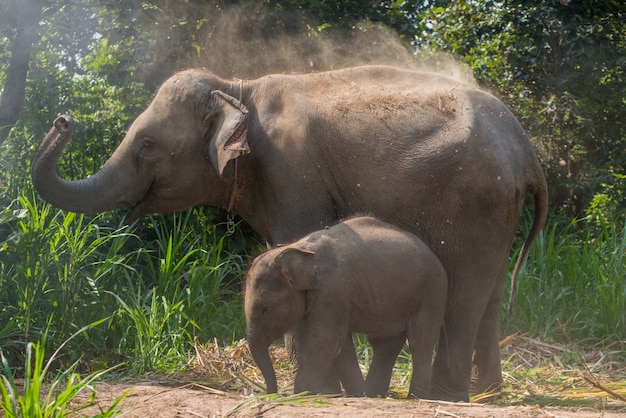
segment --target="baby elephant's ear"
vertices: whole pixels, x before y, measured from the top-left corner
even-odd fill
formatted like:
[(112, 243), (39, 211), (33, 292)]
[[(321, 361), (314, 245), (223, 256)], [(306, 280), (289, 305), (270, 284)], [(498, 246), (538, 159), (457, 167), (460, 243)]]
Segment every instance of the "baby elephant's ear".
[(298, 291), (317, 289), (317, 285), (315, 276), (314, 257), (315, 252), (297, 248), (289, 247), (282, 250), (276, 257), (273, 264), (282, 280), (289, 286)]

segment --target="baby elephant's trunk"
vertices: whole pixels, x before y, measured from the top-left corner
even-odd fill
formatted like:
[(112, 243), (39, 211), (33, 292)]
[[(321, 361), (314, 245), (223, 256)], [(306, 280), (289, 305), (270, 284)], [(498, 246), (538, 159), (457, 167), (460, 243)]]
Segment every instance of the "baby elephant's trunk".
[(269, 353), (269, 344), (259, 343), (250, 339), (248, 340), (252, 356), (262, 373), (265, 380), (267, 392), (268, 394), (273, 393), (277, 393), (277, 383), (276, 376)]

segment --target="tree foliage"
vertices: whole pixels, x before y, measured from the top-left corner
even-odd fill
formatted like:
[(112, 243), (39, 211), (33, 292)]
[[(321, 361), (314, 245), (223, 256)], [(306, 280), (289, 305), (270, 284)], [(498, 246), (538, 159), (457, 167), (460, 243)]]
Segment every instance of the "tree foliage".
[(555, 206), (568, 205), (572, 214), (580, 215), (597, 193), (610, 192), (612, 200), (626, 211), (625, 186), (614, 187), (626, 163), (626, 122), (623, 117), (626, 112), (626, 7), (619, 1), (508, 1), (434, 1), (421, 15), (423, 19), (418, 26), (417, 45), (423, 50), (441, 49), (459, 55), (470, 65), (479, 81), (496, 92), (517, 114), (538, 148), (551, 187), (552, 201)]
[(553, 205), (580, 216), (598, 194), (602, 197), (590, 207), (625, 211), (623, 169), (626, 164), (626, 126), (622, 116), (626, 111), (626, 7), (619, 1), (520, 0), (344, 1), (317, 0), (248, 2), (208, 0), (164, 1), (120, 0), (115, 2), (64, 0), (30, 0), (24, 3), (13, 0), (0, 5), (3, 25), (0, 31), (0, 82), (9, 87), (11, 47), (18, 44), (18, 28), (7, 16), (31, 16), (27, 9), (41, 12), (38, 36), (34, 41), (21, 116), (2, 150), (2, 183), (13, 191), (28, 183), (27, 167), (36, 145), (56, 115), (67, 111), (80, 120), (79, 128), (61, 168), (62, 174), (77, 178), (95, 171), (116, 145), (130, 121), (146, 106), (150, 97), (163, 80), (179, 69), (202, 65), (223, 76), (249, 78), (273, 72), (322, 70), (372, 62), (405, 63), (411, 59), (410, 46), (422, 57), (441, 51), (458, 56), (469, 65), (478, 81), (504, 100), (520, 119), (536, 145), (549, 180)]
[[(39, 15), (31, 52), (17, 47), (21, 58), (28, 51), (28, 68), (22, 68), (24, 101), (18, 114), (0, 113), (0, 125), (13, 126), (0, 151), (0, 201), (5, 209), (0, 215), (0, 346), (17, 334), (26, 340), (29, 329), (44, 327), (51, 312), (66, 323), (56, 324), (59, 335), (112, 313), (116, 295), (126, 296), (122, 318), (115, 316), (106, 337), (77, 345), (113, 348), (134, 356), (139, 347), (172, 349), (181, 347), (180, 339), (172, 338), (168, 347), (161, 346), (160, 330), (126, 324), (166, 310), (172, 329), (186, 322), (185, 340), (193, 333), (205, 338), (242, 329), (242, 324), (211, 321), (217, 312), (232, 313), (233, 300), (223, 303), (237, 286), (237, 269), (223, 262), (222, 245), (228, 254), (240, 254), (251, 246), (251, 230), (239, 228), (240, 236), (209, 242), (222, 235), (218, 225), (223, 213), (199, 208), (184, 214), (146, 219), (127, 236), (104, 234), (110, 230), (119, 232), (121, 213), (101, 215), (94, 220), (52, 210), (37, 199), (30, 183), (30, 162), (40, 141), (56, 116), (66, 112), (78, 120), (76, 131), (58, 166), (61, 177), (73, 179), (92, 175), (117, 146), (129, 124), (145, 108), (158, 86), (175, 71), (189, 67), (203, 66), (223, 77), (252, 78), (275, 72), (310, 72), (370, 63), (405, 65), (416, 60), (443, 61), (442, 53), (457, 57), (471, 69), (478, 83), (502, 99), (520, 119), (537, 150), (549, 181), (553, 208), (569, 215), (587, 215), (599, 231), (622, 230), (626, 209), (626, 8), (621, 0), (454, 0), (296, 0), (229, 1), (225, 0), (10, 0), (0, 3), (0, 85), (5, 86), (1, 103), (15, 98), (12, 65), (22, 25), (12, 17)], [(609, 245), (597, 264), (599, 270), (611, 256)], [(562, 269), (562, 254), (555, 255), (555, 269)], [(238, 267), (244, 263), (235, 255), (229, 261)], [(131, 327), (137, 339), (122, 337)], [(591, 239), (583, 237), (580, 245), (586, 249)], [(213, 288), (203, 280), (213, 274)]]

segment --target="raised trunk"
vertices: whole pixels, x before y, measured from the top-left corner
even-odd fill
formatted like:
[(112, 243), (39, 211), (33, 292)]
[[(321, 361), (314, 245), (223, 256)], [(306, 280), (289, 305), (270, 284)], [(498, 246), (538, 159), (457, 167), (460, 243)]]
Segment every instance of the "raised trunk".
[(248, 338), (248, 340), (252, 356), (260, 369), (265, 380), (267, 392), (268, 394), (273, 393), (277, 393), (277, 383), (276, 376), (269, 353), (269, 344), (265, 344), (257, 342), (253, 339)]
[(53, 126), (44, 138), (34, 158), (32, 168), (32, 176), (33, 184), (38, 193), (47, 201), (53, 205), (64, 210), (82, 213), (97, 213), (118, 208), (134, 205), (140, 197), (128, 196), (128, 187), (124, 187), (125, 171), (118, 169), (120, 165), (115, 163), (111, 157), (102, 169), (89, 178), (75, 181), (69, 181), (59, 178), (56, 172), (56, 164), (73, 131), (74, 125), (73, 119), (68, 116), (59, 116), (54, 122)]

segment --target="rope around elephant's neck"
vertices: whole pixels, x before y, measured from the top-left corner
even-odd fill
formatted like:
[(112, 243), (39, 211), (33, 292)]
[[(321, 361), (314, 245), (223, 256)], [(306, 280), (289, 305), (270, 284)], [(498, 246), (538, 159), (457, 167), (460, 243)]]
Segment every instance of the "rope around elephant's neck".
[(233, 214), (232, 210), (234, 206), (236, 196), (238, 187), (238, 159), (235, 159), (234, 164), (234, 178), (229, 199), (227, 210), (227, 231), (230, 235), (234, 234), (235, 230), (234, 214)]
[[(234, 177), (231, 190), (227, 208), (227, 229), (229, 234), (233, 234), (235, 230), (234, 216), (232, 212), (234, 205), (238, 189), (238, 158), (234, 158)], [(243, 92), (243, 80), (239, 80), (239, 95), (238, 99), (241, 103)]]
[(227, 210), (228, 213), (232, 212), (234, 205), (236, 197), (238, 185), (238, 158), (234, 158), (234, 178), (232, 184)]

